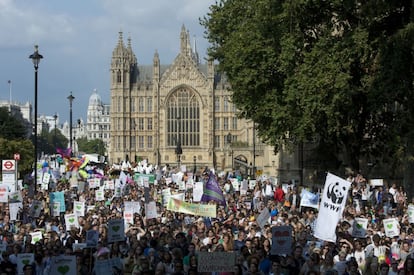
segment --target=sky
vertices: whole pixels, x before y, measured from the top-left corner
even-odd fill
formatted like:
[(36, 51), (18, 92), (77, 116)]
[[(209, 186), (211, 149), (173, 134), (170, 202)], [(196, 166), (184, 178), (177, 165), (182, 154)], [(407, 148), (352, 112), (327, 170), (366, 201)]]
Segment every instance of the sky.
[(34, 66), (29, 57), (34, 51), (34, 45), (39, 45), (39, 53), (44, 56), (39, 65), (38, 76), (38, 115), (52, 116), (57, 113), (60, 124), (69, 121), (70, 107), (68, 97), (72, 91), (74, 98), (72, 105), (72, 118), (75, 123), (80, 118), (86, 121), (88, 100), (95, 88), (105, 104), (110, 104), (110, 78), (109, 74), (112, 52), (117, 43), (120, 31), (123, 31), (125, 45), (128, 37), (131, 37), (132, 47), (140, 65), (151, 65), (155, 50), (159, 53), (161, 64), (171, 64), (179, 52), (179, 38), (182, 24), (188, 29), (191, 37), (197, 42), (197, 50), (204, 63), (208, 44), (204, 37), (205, 28), (199, 24), (199, 19), (208, 14), (209, 8), (217, 0), (155, 0), (149, 1), (127, 0), (0, 0), (0, 100), (10, 100), (21, 103), (34, 102)]

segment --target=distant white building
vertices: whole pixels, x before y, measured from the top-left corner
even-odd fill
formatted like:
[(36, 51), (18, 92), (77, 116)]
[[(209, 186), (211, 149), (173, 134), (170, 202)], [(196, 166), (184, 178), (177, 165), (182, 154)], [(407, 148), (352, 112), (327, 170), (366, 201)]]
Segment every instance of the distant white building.
[(87, 137), (88, 140), (99, 139), (103, 141), (105, 145), (105, 155), (107, 155), (106, 151), (109, 145), (110, 139), (110, 134), (109, 136), (110, 128), (110, 105), (103, 103), (96, 89), (94, 89), (89, 99), (87, 114), (87, 121), (86, 125)]

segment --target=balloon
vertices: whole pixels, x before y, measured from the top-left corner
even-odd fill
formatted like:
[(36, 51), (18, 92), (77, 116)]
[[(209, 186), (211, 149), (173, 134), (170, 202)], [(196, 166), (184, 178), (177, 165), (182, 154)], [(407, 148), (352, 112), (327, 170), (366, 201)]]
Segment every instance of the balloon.
[(277, 209), (273, 209), (270, 214), (271, 214), (272, 217), (277, 216), (278, 212), (278, 210)]

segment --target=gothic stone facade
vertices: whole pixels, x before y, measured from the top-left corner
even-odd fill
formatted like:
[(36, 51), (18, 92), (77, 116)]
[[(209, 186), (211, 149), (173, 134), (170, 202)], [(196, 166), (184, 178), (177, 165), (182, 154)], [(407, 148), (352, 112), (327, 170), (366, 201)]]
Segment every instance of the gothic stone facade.
[[(237, 110), (231, 102), (231, 87), (224, 76), (216, 72), (214, 63), (210, 61), (205, 64), (200, 64), (197, 51), (191, 47), (188, 32), (183, 25), (180, 35), (180, 51), (173, 62), (169, 66), (161, 65), (159, 55), (155, 52), (152, 65), (146, 66), (138, 65), (137, 59), (132, 49), (130, 37), (125, 45), (123, 40), (122, 31), (119, 35), (118, 43), (113, 51), (111, 66), (111, 96), (109, 157), (110, 163), (119, 163), (127, 159), (131, 162), (145, 159), (152, 164), (177, 166), (186, 165), (188, 170), (207, 166), (222, 170), (229, 170), (239, 168), (246, 174), (251, 174), (253, 165), (269, 175), (275, 175), (278, 163), (272, 149), (253, 139), (254, 134), (252, 122), (237, 118)], [(178, 144), (182, 149), (182, 154), (177, 154)]]

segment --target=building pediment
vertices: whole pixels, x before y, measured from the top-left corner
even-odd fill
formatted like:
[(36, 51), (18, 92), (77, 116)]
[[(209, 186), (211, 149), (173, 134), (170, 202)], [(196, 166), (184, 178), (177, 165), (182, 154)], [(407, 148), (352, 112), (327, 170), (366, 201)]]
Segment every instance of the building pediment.
[(161, 87), (172, 87), (176, 86), (180, 84), (188, 84), (192, 86), (198, 87), (202, 87), (207, 85), (207, 77), (199, 70), (197, 65), (195, 61), (189, 57), (180, 53), (173, 62), (172, 64), (162, 76), (160, 81)]

